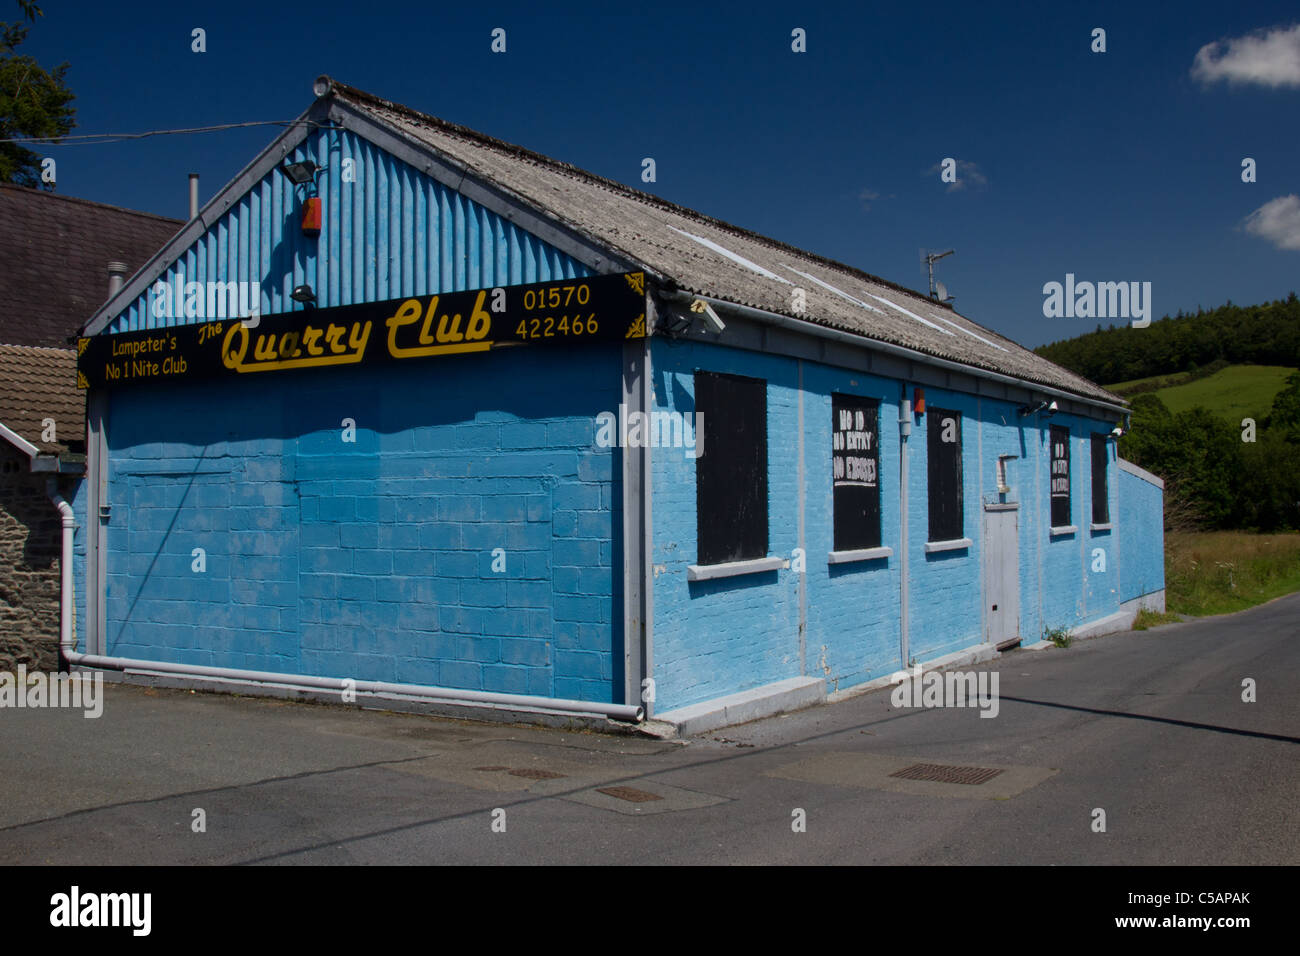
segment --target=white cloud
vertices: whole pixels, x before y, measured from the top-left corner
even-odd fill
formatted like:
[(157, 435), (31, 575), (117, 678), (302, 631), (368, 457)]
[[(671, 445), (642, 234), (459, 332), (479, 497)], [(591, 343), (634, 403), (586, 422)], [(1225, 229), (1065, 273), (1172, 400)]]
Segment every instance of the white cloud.
[(1270, 87), (1300, 87), (1300, 23), (1287, 28), (1278, 27), (1267, 30), (1257, 30), (1243, 36), (1221, 40), (1203, 46), (1196, 55), (1191, 75), (1206, 85), (1223, 79), (1231, 84), (1257, 84)]
[(861, 203), (863, 209), (869, 211), (873, 203), (881, 198), (879, 193), (870, 189), (864, 188), (858, 194), (858, 198)]
[(1273, 199), (1247, 216), (1242, 224), (1246, 231), (1258, 237), (1268, 240), (1280, 248), (1290, 250), (1300, 250), (1300, 195), (1291, 194)]

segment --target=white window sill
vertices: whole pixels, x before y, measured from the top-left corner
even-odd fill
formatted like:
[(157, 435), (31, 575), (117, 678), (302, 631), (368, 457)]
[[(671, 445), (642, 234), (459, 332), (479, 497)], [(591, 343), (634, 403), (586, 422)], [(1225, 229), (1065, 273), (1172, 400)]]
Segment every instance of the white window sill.
[(1092, 532), (1105, 531), (1111, 531), (1113, 528), (1113, 523), (1108, 522), (1099, 524), (1094, 523), (1090, 526)]
[(700, 581), (777, 570), (790, 566), (788, 560), (780, 557), (767, 557), (710, 565), (692, 565), (687, 567), (687, 581)]
[(828, 555), (828, 564), (834, 564), (848, 563), (886, 558), (893, 556), (893, 549), (886, 546), (873, 548), (842, 551), (831, 551)]
[(935, 542), (927, 542), (924, 547), (925, 553), (932, 553), (956, 550), (968, 549), (973, 543), (972, 539), (968, 538), (950, 540)]
[(1050, 528), (1050, 536), (1058, 536), (1071, 535), (1077, 533), (1078, 529), (1077, 526), (1072, 525), (1068, 526), (1058, 526)]

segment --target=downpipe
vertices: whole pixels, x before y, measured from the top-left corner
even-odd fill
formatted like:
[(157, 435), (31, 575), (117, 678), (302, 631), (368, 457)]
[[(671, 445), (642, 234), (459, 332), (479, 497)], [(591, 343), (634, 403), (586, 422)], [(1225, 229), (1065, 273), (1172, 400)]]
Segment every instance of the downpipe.
[(564, 715), (601, 716), (624, 722), (637, 723), (644, 721), (644, 708), (639, 705), (622, 705), (525, 695), (473, 691), (408, 684), (333, 678), (166, 662), (78, 653), (72, 626), (72, 564), (76, 523), (73, 509), (57, 492), (56, 482), (50, 481), (48, 495), (62, 516), (60, 653), (69, 665), (120, 671), (126, 673), (172, 675), (183, 678), (223, 680), (381, 698), (413, 698), (421, 701), (444, 702), (498, 709), (519, 709)]

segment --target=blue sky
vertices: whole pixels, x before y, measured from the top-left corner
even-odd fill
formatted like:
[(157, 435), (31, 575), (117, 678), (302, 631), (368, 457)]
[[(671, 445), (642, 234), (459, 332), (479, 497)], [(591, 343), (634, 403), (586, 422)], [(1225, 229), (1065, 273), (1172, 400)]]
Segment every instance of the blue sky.
[[(265, 3), (98, 3), (43, 0), (44, 13), (21, 50), (48, 66), (67, 60), (81, 135), (293, 119), (311, 103), (311, 80), (320, 73), (651, 192), (692, 208), (918, 289), (926, 285), (918, 249), (957, 250), (936, 267), (963, 314), (1031, 347), (1090, 330), (1097, 320), (1043, 317), (1043, 285), (1072, 273), (1081, 281), (1151, 281), (1154, 315), (1283, 297), (1300, 286), (1300, 33), (1300, 10), (1291, 2), (1141, 4), (974, 4), (646, 3), (624, 11), (609, 3)], [(186, 214), (188, 172), (201, 173), (203, 202), (231, 179), (279, 130), (259, 128), (37, 150), (56, 159), (59, 193), (180, 217)], [(958, 160), (958, 184), (940, 182), (939, 163)], [(506, 29), (507, 53), (491, 53), (491, 30)], [(657, 182), (640, 181), (644, 157), (656, 159)], [(205, 29), (207, 52), (191, 52), (191, 30)], [(790, 50), (794, 28), (806, 30), (807, 53)], [(1244, 157), (1257, 162), (1257, 182), (1241, 182)], [(1097, 26), (1106, 30), (1106, 52), (1090, 51)], [(17, 19), (16, 3), (0, 0), (0, 18)]]

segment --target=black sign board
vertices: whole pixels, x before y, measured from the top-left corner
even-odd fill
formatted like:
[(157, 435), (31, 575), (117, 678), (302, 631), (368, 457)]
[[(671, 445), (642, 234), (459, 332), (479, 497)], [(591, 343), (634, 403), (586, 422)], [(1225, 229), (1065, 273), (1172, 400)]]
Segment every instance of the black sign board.
[(834, 550), (845, 551), (879, 547), (881, 543), (881, 515), (879, 477), (879, 402), (857, 396), (832, 394), (832, 477)]
[(1091, 439), (1092, 492), (1092, 521), (1096, 524), (1105, 524), (1109, 522), (1107, 467), (1109, 455), (1108, 446), (1108, 436), (1101, 434), (1092, 434)]
[(964, 537), (964, 511), (961, 424), (961, 412), (930, 406), (926, 413), (929, 496), (929, 540), (934, 542), (960, 539)]
[(149, 382), (180, 382), (213, 377), (237, 378), (301, 369), (381, 364), (523, 346), (576, 345), (588, 342), (615, 342), (645, 337), (645, 274), (634, 272), (408, 298), (247, 318), (233, 318), (78, 339), (78, 387), (83, 388), (114, 387)]
[(1050, 447), (1050, 518), (1052, 527), (1065, 527), (1070, 525), (1070, 435), (1068, 427), (1051, 426), (1049, 435)]
[(702, 566), (768, 556), (768, 490), (767, 399), (765, 380), (720, 373), (694, 372), (695, 411), (702, 416), (704, 453), (696, 460), (697, 561)]

